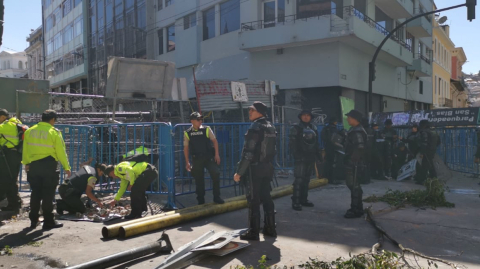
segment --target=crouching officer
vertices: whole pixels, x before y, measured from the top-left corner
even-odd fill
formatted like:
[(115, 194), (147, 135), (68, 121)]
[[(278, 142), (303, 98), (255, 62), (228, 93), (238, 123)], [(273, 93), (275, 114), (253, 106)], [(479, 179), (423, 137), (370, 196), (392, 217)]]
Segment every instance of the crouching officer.
[[(204, 169), (207, 169), (213, 181), (213, 201), (218, 204), (223, 204), (224, 202), (220, 195), (220, 173), (218, 167), (220, 160), (218, 146), (218, 142), (211, 128), (202, 124), (203, 116), (199, 112), (194, 112), (190, 115), (190, 119), (192, 126), (184, 132), (184, 154), (187, 171), (191, 172), (196, 184), (196, 191), (198, 204), (200, 205), (205, 203), (205, 188)], [(193, 167), (189, 161), (189, 152), (192, 156)]]
[(264, 225), (263, 234), (269, 236), (276, 237), (274, 204), (270, 194), (270, 183), (273, 177), (274, 169), (272, 162), (276, 154), (276, 130), (272, 123), (266, 120), (267, 108), (265, 104), (257, 101), (253, 105), (249, 107), (249, 119), (253, 122), (245, 135), (245, 141), (242, 152), (241, 159), (238, 165), (237, 171), (234, 177), (234, 181), (238, 183), (242, 177), (246, 187), (247, 192), (249, 231), (241, 236), (241, 240), (259, 240), (260, 220), (260, 203), (263, 202), (264, 218)]
[(59, 182), (59, 172), (57, 168), (58, 161), (62, 164), (64, 170), (69, 178), (71, 175), (70, 168), (61, 131), (53, 127), (56, 122), (57, 116), (55, 110), (46, 110), (42, 115), (42, 122), (41, 122), (27, 130), (24, 135), (23, 154), (22, 162), (25, 166), (27, 173), (27, 181), (30, 183), (31, 191), (30, 205), (31, 209), (29, 216), (31, 223), (31, 228), (35, 228), (38, 224), (40, 205), (42, 207), (44, 219), (43, 229), (48, 230), (54, 228), (60, 228), (64, 225), (54, 220), (53, 207), (53, 202), (55, 195), (56, 188)]
[(102, 203), (93, 193), (97, 180), (104, 175), (104, 171), (108, 167), (104, 164), (100, 164), (96, 163), (95, 168), (87, 165), (83, 166), (80, 170), (73, 174), (70, 178), (65, 180), (63, 184), (59, 188), (59, 193), (62, 199), (57, 200), (57, 213), (62, 216), (64, 211), (67, 211), (72, 214), (79, 212), (83, 214), (86, 212), (86, 207), (80, 198), (84, 192), (89, 198), (97, 203), (100, 207), (104, 207)]
[(289, 146), (294, 158), (294, 175), (295, 179), (293, 185), (292, 207), (294, 210), (301, 211), (303, 206), (308, 207), (312, 207), (315, 205), (308, 200), (309, 183), (315, 164), (316, 160), (322, 161), (321, 151), (318, 140), (318, 134), (316, 126), (311, 124), (312, 114), (309, 110), (303, 110), (298, 116), (301, 122), (291, 128), (289, 136)]
[(121, 199), (126, 190), (130, 191), (131, 204), (132, 212), (124, 218), (127, 219), (142, 218), (142, 212), (148, 210), (147, 206), (146, 191), (150, 185), (159, 175), (157, 169), (152, 165), (146, 162), (130, 162), (126, 161), (114, 166), (110, 166), (106, 168), (105, 172), (110, 178), (121, 179), (120, 187), (116, 195), (110, 205), (113, 206)]
[(18, 192), (18, 175), (20, 170), (22, 157), (21, 151), (19, 147), (20, 140), (18, 134), (17, 124), (22, 124), (19, 120), (13, 117), (9, 119), (9, 114), (7, 110), (3, 109), (0, 109), (0, 176), (0, 197), (6, 197), (8, 202), (6, 207), (1, 208), (2, 211), (12, 211), (19, 212), (22, 202)]
[(346, 179), (346, 183), (351, 192), (351, 208), (346, 213), (344, 217), (347, 218), (356, 218), (360, 217), (364, 214), (362, 198), (363, 191), (360, 185), (359, 178), (364, 168), (366, 158), (367, 134), (360, 123), (363, 117), (362, 113), (356, 110), (353, 110), (346, 114), (348, 123), (351, 127), (347, 134), (345, 149), (345, 159)]

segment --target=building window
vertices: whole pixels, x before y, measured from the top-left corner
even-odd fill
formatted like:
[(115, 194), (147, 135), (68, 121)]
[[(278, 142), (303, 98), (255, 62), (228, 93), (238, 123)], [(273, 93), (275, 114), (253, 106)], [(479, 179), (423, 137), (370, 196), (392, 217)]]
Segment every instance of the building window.
[(158, 1), (157, 5), (158, 11), (163, 9), (163, 0), (158, 0)]
[(173, 4), (174, 4), (175, 1), (173, 0), (165, 0), (165, 7), (167, 7)]
[(184, 30), (185, 30), (189, 28), (194, 27), (197, 25), (196, 13), (193, 13), (184, 17)]
[(240, 0), (230, 0), (221, 4), (220, 5), (220, 14), (221, 30), (221, 34), (224, 34), (235, 31), (240, 29)]
[(72, 0), (68, 0), (64, 1), (62, 5), (63, 7), (63, 17), (65, 17), (72, 9)]
[(82, 46), (78, 47), (75, 51), (75, 64), (76, 66), (80, 65), (84, 63), (83, 54), (83, 47)]
[(423, 81), (420, 80), (419, 83), (419, 93), (422, 94), (423, 94)]
[(60, 22), (62, 18), (62, 10), (60, 5), (59, 7), (58, 7), (54, 10), (52, 16), (53, 14), (53, 26), (54, 26), (60, 23)]
[(58, 33), (54, 36), (53, 43), (53, 51), (57, 51), (62, 45), (62, 33), (60, 32)]
[(63, 57), (64, 61), (63, 68), (64, 66), (64, 71), (67, 71), (71, 69), (75, 66), (74, 62), (74, 58), (73, 51), (69, 53), (68, 53)]
[(83, 0), (74, 0), (74, 6), (77, 7), (82, 1)]
[(52, 0), (44, 0), (44, 4), (43, 5), (45, 9), (49, 7), (52, 2)]
[(55, 75), (59, 75), (59, 74), (63, 73), (63, 57), (61, 58), (57, 59), (59, 60), (54, 61), (54, 69)]
[(53, 16), (51, 15), (47, 17), (45, 21), (45, 31), (47, 32), (52, 29), (52, 28), (54, 24)]
[(159, 50), (159, 55), (162, 55), (164, 52), (164, 33), (163, 35), (164, 30), (163, 27), (162, 29), (158, 30), (158, 34)]
[(215, 37), (215, 7), (211, 7), (213, 8), (207, 10), (203, 12), (203, 40), (207, 40)]
[(167, 28), (167, 52), (170, 52), (175, 50), (175, 25), (172, 25)]
[(73, 23), (65, 27), (63, 33), (63, 44), (67, 44), (69, 42), (73, 39)]
[(106, 23), (107, 25), (111, 23), (113, 20), (113, 0), (106, 0), (106, 5), (105, 10), (106, 14), (105, 19), (106, 17)]
[(134, 3), (134, 0), (125, 0), (125, 10), (128, 10), (133, 7)]
[(47, 43), (47, 55), (49, 55), (53, 53), (53, 39), (50, 39)]
[(415, 51), (413, 45), (414, 47), (414, 36), (410, 33), (407, 31), (406, 36), (405, 42), (408, 46), (408, 50), (412, 52), (413, 54)]
[(82, 15), (75, 19), (74, 26), (74, 35), (75, 37), (81, 35), (83, 32), (83, 17)]
[(20, 60), (18, 63), (18, 69), (23, 69), (23, 64)]

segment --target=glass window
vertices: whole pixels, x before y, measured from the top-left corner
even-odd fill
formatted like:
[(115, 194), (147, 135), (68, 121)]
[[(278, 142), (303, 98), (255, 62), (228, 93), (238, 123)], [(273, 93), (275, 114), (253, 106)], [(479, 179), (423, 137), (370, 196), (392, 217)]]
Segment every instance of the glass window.
[(84, 63), (83, 56), (83, 47), (79, 46), (81, 47), (78, 47), (75, 51), (75, 64), (76, 66), (80, 65)]
[(108, 24), (112, 22), (113, 20), (113, 0), (106, 0), (106, 8), (105, 6), (106, 12), (106, 24)]
[(44, 0), (44, 8), (48, 8), (52, 2), (52, 0)]
[(102, 29), (103, 28), (105, 24), (104, 23), (104, 0), (99, 0), (97, 3), (97, 14), (98, 30)]
[(157, 3), (158, 11), (163, 9), (163, 0), (158, 0)]
[(63, 16), (65, 17), (72, 9), (72, 0), (67, 0), (63, 2)]
[(137, 27), (143, 30), (146, 30), (146, 7), (145, 3), (144, 3), (137, 7)]
[(123, 14), (123, 0), (115, 0), (115, 15), (116, 17), (124, 15)]
[(419, 83), (419, 93), (422, 94), (423, 94), (423, 81), (420, 80)]
[(162, 55), (164, 52), (164, 36), (163, 32), (164, 30), (163, 28), (159, 30), (158, 29), (158, 34), (159, 50), (159, 55)]
[(125, 9), (127, 10), (133, 7), (134, 3), (134, 0), (125, 0)]
[(375, 16), (376, 22), (388, 31), (394, 30), (392, 29), (394, 28), (393, 26), (394, 20), (391, 18), (380, 9), (377, 7), (375, 7)]
[(55, 75), (59, 75), (59, 74), (63, 73), (63, 57), (61, 58), (57, 59), (59, 60), (54, 61), (54, 67)]
[(184, 17), (184, 28), (185, 30), (189, 28), (194, 27), (197, 25), (196, 13), (193, 13)]
[(167, 28), (167, 42), (168, 46), (167, 48), (167, 52), (170, 52), (175, 50), (175, 25), (172, 25)]
[(167, 7), (173, 4), (174, 4), (175, 1), (173, 0), (165, 0), (165, 6)]
[(50, 39), (47, 43), (47, 55), (49, 55), (53, 53), (53, 39)]
[(230, 0), (221, 4), (220, 5), (220, 12), (221, 30), (221, 34), (224, 34), (235, 31), (240, 29), (240, 0)]
[[(297, 0), (297, 14), (298, 18), (305, 18), (317, 16), (325, 14), (330, 14), (331, 12), (332, 1), (322, 0)], [(359, 9), (357, 2), (361, 2), (360, 1), (356, 1), (354, 2), (356, 10), (357, 9)], [(363, 10), (363, 14), (365, 13)], [(341, 6), (343, 5), (338, 5)]]
[(62, 11), (61, 6), (57, 7), (53, 12), (53, 24), (54, 26), (58, 24), (58, 22), (59, 24), (62, 18)]
[(264, 24), (265, 28), (271, 27), (275, 25), (276, 12), (275, 9), (275, 1), (271, 1), (269, 2), (265, 2), (263, 8), (263, 12)]
[(47, 17), (45, 24), (45, 31), (47, 32), (52, 29), (54, 20), (53, 21), (53, 16), (51, 15)]
[(124, 32), (123, 27), (124, 29), (124, 23), (123, 16), (119, 16), (121, 17), (116, 17), (115, 30), (115, 55), (118, 56), (122, 56), (124, 55), (123, 46), (124, 42), (123, 40)]
[(73, 39), (73, 23), (66, 26), (63, 31), (63, 44), (67, 44), (69, 42)]
[(64, 71), (67, 71), (73, 68), (74, 66), (74, 56), (71, 51), (70, 53), (65, 54), (63, 58), (64, 64), (63, 63), (64, 69)]
[(77, 7), (82, 1), (83, 0), (74, 0), (74, 6)]
[(207, 10), (203, 12), (203, 40), (207, 40), (212, 38), (215, 37), (215, 9), (214, 7), (212, 8)]
[(81, 14), (79, 17), (75, 19), (74, 26), (74, 35), (75, 37), (81, 35), (83, 32), (83, 17)]
[(54, 37), (53, 44), (54, 42), (53, 46), (53, 50), (55, 51), (59, 49), (62, 45), (62, 33), (61, 32), (57, 33)]
[(277, 2), (278, 22), (285, 22), (285, 0), (277, 0)]

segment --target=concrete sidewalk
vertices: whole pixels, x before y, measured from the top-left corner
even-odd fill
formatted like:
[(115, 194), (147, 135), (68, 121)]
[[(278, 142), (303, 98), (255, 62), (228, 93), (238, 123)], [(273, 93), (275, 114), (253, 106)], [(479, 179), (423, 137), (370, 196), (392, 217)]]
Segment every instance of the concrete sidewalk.
[[(261, 238), (261, 242), (251, 242), (251, 246), (223, 257), (212, 257), (203, 260), (188, 268), (229, 268), (238, 265), (257, 265), (261, 255), (267, 255), (269, 264), (294, 266), (316, 257), (326, 262), (369, 250), (378, 241), (378, 234), (370, 224), (363, 219), (344, 220), (343, 215), (350, 205), (350, 193), (344, 185), (329, 185), (310, 191), (309, 198), (316, 206), (299, 212), (291, 210), (291, 197), (284, 197), (276, 200), (278, 238)], [(420, 209), (410, 207), (376, 216), (378, 223), (404, 246), (431, 256), (437, 256), (471, 268), (480, 268), (480, 194), (459, 194), (466, 191), (455, 191), (460, 193), (447, 193), (447, 200), (456, 204), (456, 208)], [(46, 268), (45, 263), (54, 268), (66, 263), (73, 265), (147, 244), (158, 239), (162, 231), (155, 232), (125, 240), (116, 239), (105, 241), (101, 239), (102, 224), (64, 221), (65, 228), (44, 232), (39, 228), (34, 231), (24, 230), (29, 224), (28, 220), (19, 220), (0, 227), (0, 247), (7, 245), (13, 246), (14, 256), (1, 256), (0, 264), (9, 269), (13, 264), (19, 268)], [(221, 231), (245, 228), (247, 224), (247, 209), (241, 210), (198, 220), (173, 227), (167, 230), (175, 249), (197, 238), (209, 230)], [(396, 182), (377, 181), (364, 187), (364, 197), (374, 194), (382, 195), (390, 188), (396, 190), (407, 190), (424, 187), (408, 182)], [(455, 172), (448, 183), (449, 189), (459, 189), (480, 192), (478, 181)], [(145, 269), (154, 268), (164, 260), (165, 256), (150, 256), (115, 268)], [(384, 203), (373, 204), (373, 211), (389, 207)], [(29, 246), (25, 245), (33, 240), (44, 242), (40, 247)], [(399, 252), (398, 249), (385, 240), (385, 249)], [(416, 265), (415, 261), (410, 257), (411, 265)], [(426, 261), (420, 261), (420, 265), (426, 266)], [(440, 269), (448, 267), (438, 263)]]

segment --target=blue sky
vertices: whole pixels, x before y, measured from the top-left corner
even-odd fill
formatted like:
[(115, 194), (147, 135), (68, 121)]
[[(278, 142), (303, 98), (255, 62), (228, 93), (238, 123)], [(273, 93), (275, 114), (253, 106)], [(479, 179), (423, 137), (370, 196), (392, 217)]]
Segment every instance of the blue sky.
[[(31, 29), (35, 29), (41, 25), (41, 0), (4, 0), (5, 10), (5, 19), (3, 39), (1, 50), (6, 50), (23, 51), (28, 45), (25, 38), (29, 35)], [(465, 73), (478, 73), (480, 70), (480, 50), (479, 46), (480, 42), (480, 3), (477, 4), (476, 15), (477, 19), (471, 22), (467, 21), (467, 12), (465, 7), (448, 11), (442, 13), (441, 16), (447, 16), (449, 21), (445, 22), (450, 25), (450, 32), (451, 38), (457, 47), (463, 47), (466, 53), (468, 60), (463, 69)], [(465, 3), (465, 0), (438, 0), (434, 1), (439, 9), (449, 6)]]

